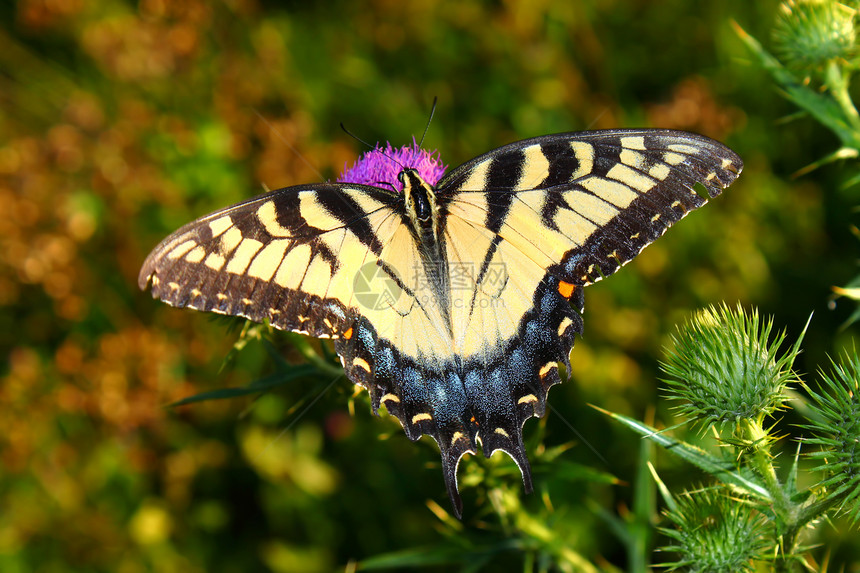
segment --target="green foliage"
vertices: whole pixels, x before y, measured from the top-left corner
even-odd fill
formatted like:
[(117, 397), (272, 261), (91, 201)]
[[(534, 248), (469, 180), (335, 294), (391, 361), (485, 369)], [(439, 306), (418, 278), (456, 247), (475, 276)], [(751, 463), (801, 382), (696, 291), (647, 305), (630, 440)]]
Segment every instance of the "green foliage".
[[(856, 159), (860, 156), (860, 116), (850, 94), (851, 78), (858, 68), (857, 23), (857, 4), (850, 5), (831, 0), (791, 0), (782, 3), (772, 32), (778, 59), (767, 52), (758, 41), (736, 25), (737, 33), (789, 100), (829, 129), (840, 139), (843, 147), (799, 170), (798, 174), (807, 173), (828, 163), (839, 160)], [(854, 287), (860, 280), (859, 274), (847, 287), (833, 287), (836, 294), (857, 302), (860, 298)], [(860, 183), (860, 175), (854, 174), (844, 186), (852, 186)], [(860, 319), (860, 305), (849, 320), (850, 324)]]
[[(669, 509), (667, 516), (673, 527), (663, 531), (674, 542), (664, 547), (679, 557), (665, 566), (696, 571), (752, 571), (756, 562), (770, 561), (776, 571), (798, 571), (814, 562), (803, 539), (820, 522), (845, 514), (854, 524), (860, 516), (860, 464), (855, 454), (860, 434), (857, 418), (860, 365), (856, 352), (847, 352), (841, 364), (833, 364), (833, 375), (822, 372), (820, 392), (801, 382), (812, 402), (791, 402), (807, 420), (800, 426), (811, 435), (802, 437), (788, 473), (780, 478), (774, 452), (780, 439), (775, 429), (779, 422), (765, 419), (788, 407), (788, 383), (795, 378), (792, 367), (798, 356), (802, 335), (780, 357), (779, 349), (787, 337), (783, 331), (770, 342), (771, 320), (760, 326), (757, 310), (748, 315), (739, 308), (733, 313), (725, 306), (700, 313), (681, 329), (664, 365), (671, 398), (682, 402), (676, 409), (687, 422), (711, 428), (723, 451), (718, 457), (682, 441), (664, 436), (655, 429), (614, 413), (614, 418), (711, 475), (721, 485), (674, 498), (655, 471), (654, 475)], [(736, 26), (739, 35), (786, 97), (840, 137), (842, 148), (803, 170), (804, 174), (836, 159), (851, 159), (860, 156), (860, 119), (849, 93), (850, 79), (857, 66), (856, 7), (827, 0), (790, 0), (783, 3), (772, 33), (776, 58), (768, 53), (754, 38)], [(817, 448), (805, 457), (817, 465), (801, 468), (800, 445), (804, 444)], [(834, 289), (840, 295), (857, 300), (853, 281), (847, 288)], [(848, 323), (859, 317), (856, 310)]]
[[(784, 333), (770, 341), (771, 319), (761, 326), (757, 311), (746, 313), (740, 308), (733, 312), (725, 307), (701, 312), (681, 329), (664, 369), (676, 378), (669, 383), (676, 399), (687, 401), (678, 408), (686, 421), (712, 429), (722, 452), (713, 455), (691, 444), (670, 437), (649, 426), (615, 413), (610, 416), (677, 456), (707, 472), (720, 485), (674, 497), (661, 483), (661, 489), (669, 509), (667, 517), (674, 527), (663, 531), (673, 542), (661, 550), (678, 554), (678, 560), (664, 564), (674, 569), (684, 567), (692, 571), (718, 571), (753, 570), (755, 561), (769, 560), (777, 571), (796, 571), (806, 559), (809, 548), (802, 543), (801, 534), (841, 510), (856, 521), (860, 495), (860, 463), (855, 455), (860, 436), (858, 392), (860, 388), (860, 359), (856, 354), (846, 355), (845, 364), (834, 365), (834, 375), (822, 375), (823, 392), (817, 393), (807, 388), (813, 400), (803, 411), (811, 437), (799, 437), (800, 443), (822, 448), (807, 455), (820, 463), (799, 475), (800, 448), (787, 475), (780, 479), (773, 450), (779, 438), (766, 424), (765, 418), (786, 407), (785, 385), (794, 375), (792, 371), (803, 334), (787, 352), (776, 358)], [(719, 404), (730, 403), (741, 394), (757, 400), (758, 410), (730, 416), (713, 414)], [(709, 383), (718, 381), (724, 387), (722, 392), (685, 391), (684, 386), (702, 386), (702, 370), (716, 370), (722, 377), (705, 376)], [(747, 392), (750, 385), (770, 391), (769, 397)], [(817, 473), (824, 474), (820, 481), (810, 477)], [(815, 484), (805, 490), (799, 482)]]
[[(851, 76), (855, 69), (854, 58), (856, 53), (855, 10), (831, 0), (800, 0), (783, 3), (774, 33), (781, 54), (791, 69), (764, 49), (757, 40), (736, 26), (736, 31), (789, 100), (834, 132), (840, 138), (843, 148), (809, 166), (807, 171), (836, 159), (856, 158), (860, 152), (860, 118), (848, 92)], [(819, 79), (823, 89), (806, 80), (812, 75)]]
[(714, 454), (694, 445), (672, 437), (660, 431), (649, 425), (620, 414), (597, 409), (661, 447), (716, 478), (725, 485), (730, 486), (760, 499), (764, 502), (771, 503), (773, 499), (771, 492), (761, 483), (759, 479), (738, 467), (736, 457), (732, 457), (726, 454), (724, 450), (719, 454)]

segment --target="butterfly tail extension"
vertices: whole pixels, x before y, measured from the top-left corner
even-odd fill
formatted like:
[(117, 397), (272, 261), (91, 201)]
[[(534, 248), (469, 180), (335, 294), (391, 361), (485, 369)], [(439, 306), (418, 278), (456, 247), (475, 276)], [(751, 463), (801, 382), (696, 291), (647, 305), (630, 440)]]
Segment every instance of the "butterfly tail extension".
[(395, 393), (401, 397), (400, 410), (390, 411), (400, 420), (408, 439), (415, 441), (424, 433), (434, 438), (440, 449), (444, 480), (455, 514), (459, 519), (462, 515), (462, 501), (459, 494), (457, 472), (460, 459), (466, 453), (476, 453), (475, 442), (477, 428), (471, 420), (469, 402), (456, 372), (444, 369), (442, 375), (432, 374), (417, 364), (403, 367), (398, 382), (392, 385)]
[(578, 311), (582, 311), (582, 292), (571, 285), (560, 287), (559, 281), (550, 275), (542, 281), (535, 295), (533, 308), (521, 319), (518, 335), (513, 337), (501, 351), (490, 352), (481, 359), (467, 364), (464, 378), (467, 395), (478, 424), (482, 450), (487, 458), (497, 450), (505, 451), (517, 464), (521, 471), (526, 492), (533, 490), (530, 467), (523, 440), (523, 425), (528, 418), (544, 416), (548, 391), (552, 386), (561, 382), (558, 366), (559, 362), (569, 369), (569, 354), (574, 344), (576, 335), (581, 334), (583, 327), (582, 319)]
[(455, 514), (458, 519), (462, 517), (462, 502), (459, 492), (457, 471), (460, 461), (466, 453), (476, 454), (477, 425), (472, 421), (471, 410), (466, 395), (463, 391), (463, 384), (456, 372), (447, 372), (447, 380), (431, 379), (427, 387), (428, 393), (436, 394), (439, 402), (432, 404), (433, 425), (424, 431), (434, 438), (440, 449), (443, 473), (446, 487)]
[(479, 428), (478, 436), (480, 440), (482, 451), (485, 457), (491, 457), (495, 451), (500, 450), (505, 452), (515, 461), (521, 472), (526, 493), (530, 493), (533, 489), (530, 465), (524, 446), (521, 426), (518, 422), (516, 402), (508, 385), (512, 373), (507, 365), (499, 364), (487, 370), (474, 369), (465, 375), (465, 388)]
[(459, 494), (457, 471), (461, 457), (467, 453), (475, 454), (477, 429), (470, 412), (470, 405), (457, 374), (450, 371), (442, 376), (431, 375), (414, 366), (403, 368), (398, 384), (392, 384), (390, 396), (400, 396), (399, 401), (389, 400), (396, 406), (388, 411), (399, 419), (408, 438), (416, 442), (424, 433), (434, 438), (440, 450), (444, 480), (455, 514), (459, 519), (462, 515), (462, 501)]

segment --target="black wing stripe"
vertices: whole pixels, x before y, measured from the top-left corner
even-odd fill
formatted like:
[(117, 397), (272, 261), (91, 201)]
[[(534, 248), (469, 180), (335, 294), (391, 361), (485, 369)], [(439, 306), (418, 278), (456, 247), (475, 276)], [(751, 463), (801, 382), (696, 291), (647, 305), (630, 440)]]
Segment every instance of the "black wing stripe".
[(342, 222), (357, 239), (366, 245), (377, 257), (381, 254), (383, 246), (379, 239), (370, 226), (367, 217), (374, 211), (366, 212), (353, 197), (344, 194), (326, 193), (319, 193), (318, 198), (319, 204), (331, 214)]
[[(488, 167), (485, 182), (485, 187), (482, 191), (487, 197), (488, 202), (493, 195), (492, 190), (497, 188), (504, 189), (506, 184), (513, 180), (519, 179), (522, 168), (522, 163), (524, 156), (520, 153), (520, 159), (516, 163), (508, 164), (507, 168), (502, 161), (493, 160)], [(511, 203), (514, 199), (514, 194), (510, 193), (495, 197), (494, 210), (487, 210), (486, 227), (494, 233), (498, 231), (507, 216)]]
[(582, 162), (576, 156), (573, 149), (569, 143), (561, 141), (554, 141), (540, 144), (540, 148), (545, 157), (550, 158), (548, 174), (537, 188), (543, 189), (563, 185), (567, 185), (574, 179), (573, 175), (582, 167)]

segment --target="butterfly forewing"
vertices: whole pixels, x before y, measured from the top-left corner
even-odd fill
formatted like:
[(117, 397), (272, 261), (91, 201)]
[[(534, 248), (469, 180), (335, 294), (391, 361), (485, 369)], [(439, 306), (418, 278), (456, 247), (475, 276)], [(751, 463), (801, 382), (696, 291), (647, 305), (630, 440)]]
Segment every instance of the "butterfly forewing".
[(256, 321), (269, 320), (275, 327), (303, 332), (319, 337), (335, 336), (342, 331), (347, 309), (353, 306), (353, 282), (358, 269), (368, 260), (376, 260), (389, 236), (396, 228), (398, 198), (389, 191), (370, 187), (323, 184), (281, 189), (203, 217), (185, 226), (167, 238), (149, 255), (140, 272), (139, 283), (142, 289), (151, 282), (153, 295), (172, 305), (245, 317)]
[(479, 157), (454, 170), (439, 182), (440, 195), (451, 210), (456, 203), (466, 203), (469, 221), (489, 227), (563, 280), (584, 286), (612, 273), (691, 210), (703, 205), (705, 200), (694, 191), (694, 185), (702, 184), (710, 197), (715, 197), (739, 175), (743, 165), (739, 157), (720, 143), (699, 135), (669, 130), (613, 130), (553, 135), (526, 140), (505, 146)]

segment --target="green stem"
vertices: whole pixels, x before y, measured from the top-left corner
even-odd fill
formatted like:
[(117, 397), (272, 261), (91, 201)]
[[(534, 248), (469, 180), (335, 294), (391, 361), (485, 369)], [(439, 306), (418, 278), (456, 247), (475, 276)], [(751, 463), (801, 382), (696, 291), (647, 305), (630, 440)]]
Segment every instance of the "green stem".
[(839, 504), (839, 500), (832, 497), (827, 497), (823, 499), (817, 499), (813, 497), (800, 507), (793, 506), (790, 513), (791, 519), (786, 521), (785, 532), (781, 535), (782, 549), (774, 564), (774, 570), (778, 572), (791, 572), (803, 570), (799, 560), (793, 557), (800, 535), (804, 527), (811, 521), (823, 515), (833, 507)]
[(790, 555), (796, 546), (803, 528), (811, 521), (820, 517), (842, 501), (838, 497), (829, 496), (822, 499), (817, 499), (813, 496), (800, 507), (794, 507), (792, 513), (794, 518), (787, 526), (786, 531), (782, 536), (784, 552), (782, 558), (777, 561), (777, 571), (792, 571), (799, 570), (800, 566), (796, 560), (785, 559), (785, 555)]
[(860, 115), (854, 105), (849, 93), (849, 85), (847, 74), (835, 60), (831, 60), (827, 66), (825, 78), (825, 84), (842, 111), (845, 120), (854, 132), (853, 137), (854, 141), (852, 147), (857, 148), (860, 141)]
[(774, 510), (779, 516), (783, 516), (792, 504), (778, 479), (772, 460), (769, 445), (769, 437), (762, 425), (762, 419), (754, 420), (744, 420), (742, 424), (746, 439), (752, 444), (752, 466), (763, 480), (766, 488), (770, 492), (773, 502)]
[(797, 525), (798, 509), (791, 501), (776, 473), (769, 447), (769, 437), (763, 426), (763, 415), (756, 420), (744, 420), (741, 425), (746, 438), (752, 446), (750, 464), (762, 479), (773, 500), (772, 507), (778, 526), (777, 530), (781, 540), (782, 549), (774, 564), (774, 570), (781, 573), (795, 571), (798, 564), (791, 558), (801, 528)]

